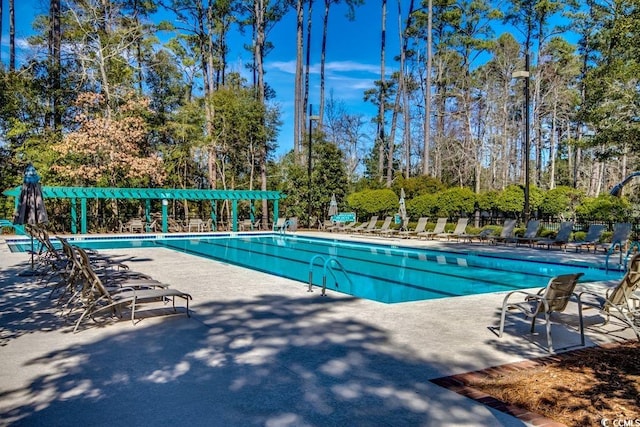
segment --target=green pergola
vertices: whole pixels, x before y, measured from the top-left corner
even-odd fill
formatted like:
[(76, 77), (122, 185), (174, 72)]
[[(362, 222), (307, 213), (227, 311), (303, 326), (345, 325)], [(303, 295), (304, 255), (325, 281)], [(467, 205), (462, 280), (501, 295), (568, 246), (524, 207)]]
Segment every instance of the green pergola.
[[(162, 231), (166, 233), (168, 229), (168, 200), (183, 200), (210, 201), (212, 206), (212, 221), (217, 227), (217, 205), (213, 202), (231, 200), (232, 212), (232, 231), (238, 231), (237, 205), (239, 201), (269, 200), (273, 201), (273, 218), (278, 218), (279, 200), (286, 197), (277, 191), (245, 190), (218, 190), (184, 189), (134, 188), (71, 187), (60, 187), (42, 186), (43, 198), (71, 199), (71, 232), (77, 234), (77, 202), (80, 201), (81, 233), (87, 233), (87, 199), (112, 199), (145, 200), (145, 215), (148, 223), (151, 219), (151, 200), (162, 200)], [(15, 197), (16, 209), (18, 204), (21, 186), (4, 191), (3, 195)], [(254, 214), (252, 209), (251, 214), (252, 223), (254, 220)]]

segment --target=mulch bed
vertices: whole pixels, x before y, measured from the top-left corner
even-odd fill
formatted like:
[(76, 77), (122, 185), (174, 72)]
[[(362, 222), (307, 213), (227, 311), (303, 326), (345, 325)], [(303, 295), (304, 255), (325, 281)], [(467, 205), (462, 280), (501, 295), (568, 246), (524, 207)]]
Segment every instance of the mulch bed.
[(512, 364), (432, 380), (432, 382), (537, 426), (582, 426), (601, 425), (640, 426), (640, 342), (634, 341), (587, 348)]

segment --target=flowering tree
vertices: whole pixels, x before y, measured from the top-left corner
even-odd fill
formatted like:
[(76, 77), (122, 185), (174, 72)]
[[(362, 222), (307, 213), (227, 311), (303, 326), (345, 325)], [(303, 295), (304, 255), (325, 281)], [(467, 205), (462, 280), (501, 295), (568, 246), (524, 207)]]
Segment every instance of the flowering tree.
[(138, 186), (146, 186), (150, 187), (162, 185), (166, 176), (162, 160), (149, 144), (149, 129), (144, 116), (149, 113), (147, 100), (129, 100), (108, 115), (103, 95), (92, 93), (83, 93), (78, 96), (76, 103), (77, 113), (74, 119), (77, 125), (76, 130), (66, 135), (62, 142), (53, 147), (61, 156), (52, 168), (54, 172), (66, 177), (77, 185)]

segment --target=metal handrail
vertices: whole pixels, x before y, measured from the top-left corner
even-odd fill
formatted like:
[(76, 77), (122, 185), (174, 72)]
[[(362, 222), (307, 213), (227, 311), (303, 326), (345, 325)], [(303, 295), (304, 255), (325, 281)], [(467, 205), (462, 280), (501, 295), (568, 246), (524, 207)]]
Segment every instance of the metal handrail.
[(340, 269), (350, 285), (353, 286), (353, 283), (344, 267), (337, 258), (333, 257), (326, 258), (321, 255), (316, 255), (311, 258), (309, 266), (309, 284), (307, 292), (313, 292), (313, 268), (316, 260), (319, 259), (323, 262), (323, 266), (322, 289), (321, 295), (324, 296), (326, 295), (326, 288), (327, 272), (331, 273), (336, 283), (336, 288), (339, 288), (338, 280), (333, 267), (332, 268), (332, 264), (336, 266)]
[(631, 241), (624, 256), (624, 263), (623, 260), (623, 242), (614, 242), (609, 249), (606, 254), (605, 259), (605, 271), (609, 271), (609, 259), (611, 255), (615, 253), (616, 246), (619, 248), (619, 259), (618, 268), (626, 271), (629, 258), (631, 254), (635, 251), (640, 251), (640, 242), (636, 241)]

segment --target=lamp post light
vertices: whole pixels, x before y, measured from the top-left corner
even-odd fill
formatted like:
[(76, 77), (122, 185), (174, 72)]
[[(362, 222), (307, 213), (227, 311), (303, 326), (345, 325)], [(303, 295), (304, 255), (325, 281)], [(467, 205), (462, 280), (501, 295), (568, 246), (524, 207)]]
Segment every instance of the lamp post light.
[(524, 79), (524, 100), (525, 126), (524, 145), (525, 145), (523, 158), (525, 169), (524, 204), (524, 220), (526, 224), (530, 217), (530, 200), (529, 196), (530, 191), (529, 168), (530, 138), (530, 113), (529, 109), (530, 99), (529, 82), (530, 84), (529, 53), (527, 48), (525, 55), (525, 70), (513, 72), (512, 77), (517, 79), (521, 78)]
[(319, 120), (319, 116), (313, 116), (313, 106), (311, 103), (309, 106), (309, 123), (308, 138), (309, 136), (308, 145), (308, 169), (307, 173), (308, 177), (308, 227), (311, 228), (312, 226), (311, 222), (312, 204), (312, 191), (311, 193), (312, 185), (312, 128), (313, 122)]

